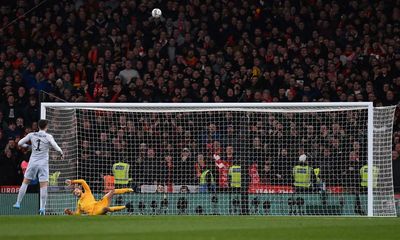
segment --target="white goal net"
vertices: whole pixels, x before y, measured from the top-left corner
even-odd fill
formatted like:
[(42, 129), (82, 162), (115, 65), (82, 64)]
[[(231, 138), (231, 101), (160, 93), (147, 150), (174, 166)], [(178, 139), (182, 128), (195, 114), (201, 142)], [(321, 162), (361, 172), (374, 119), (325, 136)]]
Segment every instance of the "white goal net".
[(228, 215), (232, 214), (273, 215), (342, 215), (395, 216), (392, 181), (391, 148), (394, 107), (375, 108), (369, 103), (359, 103), (233, 104), (96, 104), (42, 103), (42, 116), (50, 121), (49, 130), (65, 153), (64, 161), (52, 156), (50, 162), (50, 174), (54, 178), (49, 190), (48, 213), (53, 214), (62, 214), (65, 208), (75, 209), (77, 200), (64, 185), (65, 179), (85, 179), (97, 200), (112, 189), (130, 187), (134, 189), (133, 193), (115, 195), (112, 205), (128, 205), (126, 209), (115, 214)]

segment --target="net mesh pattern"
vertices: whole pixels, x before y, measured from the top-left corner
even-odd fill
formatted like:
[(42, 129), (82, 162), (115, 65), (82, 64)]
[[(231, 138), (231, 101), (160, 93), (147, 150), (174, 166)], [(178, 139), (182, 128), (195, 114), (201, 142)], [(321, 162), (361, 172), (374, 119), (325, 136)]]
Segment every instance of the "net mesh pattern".
[[(65, 179), (81, 178), (86, 180), (98, 201), (113, 188), (132, 187), (136, 192), (122, 195), (116, 195), (111, 205), (128, 205), (127, 209), (114, 214), (215, 214), (294, 215), (366, 215), (368, 201), (365, 171), (368, 161), (368, 108), (359, 106), (329, 107), (226, 107), (144, 107), (100, 108), (46, 108), (46, 118), (51, 121), (50, 131), (66, 153), (66, 157), (62, 162), (55, 159), (50, 162), (50, 172), (60, 171), (59, 183), (50, 194), (49, 206), (54, 214), (61, 214), (64, 208), (75, 208), (76, 200), (62, 184)], [(393, 109), (384, 108), (374, 111), (374, 165), (379, 171), (374, 180), (374, 215), (386, 216), (395, 214), (392, 204), (393, 196), (390, 154)]]

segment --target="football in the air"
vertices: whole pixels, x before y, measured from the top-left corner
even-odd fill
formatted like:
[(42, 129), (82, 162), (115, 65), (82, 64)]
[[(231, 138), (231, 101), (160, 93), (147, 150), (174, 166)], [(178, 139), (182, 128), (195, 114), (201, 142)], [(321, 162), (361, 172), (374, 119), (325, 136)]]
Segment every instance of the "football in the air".
[(154, 8), (152, 11), (152, 15), (154, 18), (158, 18), (161, 17), (162, 13), (162, 11), (158, 8)]

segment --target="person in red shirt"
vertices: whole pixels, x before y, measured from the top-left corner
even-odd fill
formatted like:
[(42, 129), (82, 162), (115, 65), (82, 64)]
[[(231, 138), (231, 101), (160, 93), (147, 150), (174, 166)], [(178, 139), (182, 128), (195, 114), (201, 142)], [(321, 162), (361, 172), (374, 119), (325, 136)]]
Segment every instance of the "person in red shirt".
[(229, 145), (225, 148), (225, 153), (222, 159), (219, 153), (215, 153), (213, 156), (217, 170), (217, 177), (218, 175), (217, 181), (217, 185), (219, 190), (222, 191), (228, 191), (229, 187), (229, 179), (228, 177), (229, 169), (232, 165), (234, 160), (234, 151), (233, 146)]
[(185, 60), (186, 60), (186, 64), (192, 67), (193, 67), (197, 64), (198, 60), (196, 56), (195, 55), (193, 50), (189, 50), (188, 54)]
[(86, 88), (85, 89), (86, 100), (89, 102), (93, 102), (101, 96), (103, 92), (103, 87), (105, 86), (103, 82), (103, 78), (99, 76), (94, 80), (96, 81)]

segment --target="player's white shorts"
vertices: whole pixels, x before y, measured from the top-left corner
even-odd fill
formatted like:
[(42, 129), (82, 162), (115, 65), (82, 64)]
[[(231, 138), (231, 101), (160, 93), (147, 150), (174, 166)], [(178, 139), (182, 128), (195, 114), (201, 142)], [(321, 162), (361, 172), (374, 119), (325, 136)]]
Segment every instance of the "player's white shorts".
[(37, 165), (33, 164), (35, 165), (28, 165), (28, 167), (25, 173), (24, 177), (30, 180), (40, 179), (39, 180), (39, 182), (44, 182), (49, 181), (49, 169), (48, 165)]

